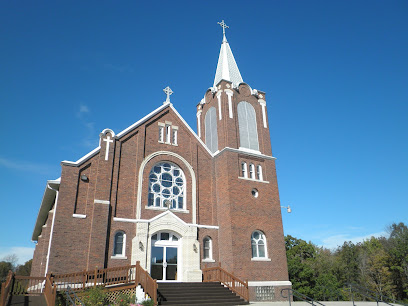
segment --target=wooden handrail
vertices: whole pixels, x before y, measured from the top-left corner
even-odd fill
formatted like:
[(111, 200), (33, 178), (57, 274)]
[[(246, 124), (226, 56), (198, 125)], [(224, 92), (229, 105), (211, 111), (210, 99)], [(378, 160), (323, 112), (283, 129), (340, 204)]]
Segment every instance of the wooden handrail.
[(14, 277), (14, 273), (10, 270), (6, 278), (5, 283), (4, 281), (1, 285), (0, 305), (1, 306), (6, 306), (8, 302), (9, 294), (12, 288), (13, 279)]
[(249, 301), (249, 294), (248, 283), (247, 281), (243, 281), (237, 277), (222, 268), (219, 266), (217, 267), (206, 268), (202, 269), (203, 273), (203, 282), (219, 282), (226, 286), (235, 293), (242, 297), (244, 300)]
[(47, 306), (55, 306), (55, 304), (57, 289), (55, 284), (53, 284), (53, 277), (50, 276), (52, 275), (47, 275), (46, 280), (45, 278), (44, 295), (45, 299), (47, 304)]
[(137, 262), (136, 265), (130, 265), (119, 267), (100, 269), (96, 268), (93, 270), (63, 274), (53, 275), (50, 274), (45, 277), (16, 276), (10, 271), (6, 279), (1, 288), (0, 306), (6, 306), (8, 300), (8, 296), (13, 293), (13, 284), (12, 280), (19, 282), (18, 290), (17, 294), (42, 294), (42, 288), (48, 306), (54, 306), (57, 292), (57, 289), (65, 290), (69, 286), (74, 290), (83, 290), (87, 288), (98, 286), (106, 287), (107, 286), (121, 284), (128, 284), (135, 287), (139, 285), (143, 288), (146, 294), (148, 294), (157, 306), (157, 282), (151, 277), (149, 273), (140, 266), (140, 262)]
[(149, 295), (152, 301), (154, 301), (154, 305), (157, 305), (157, 284), (156, 280), (151, 277), (149, 273), (140, 266), (140, 262), (138, 261), (137, 260), (136, 267), (136, 277), (135, 281), (136, 287), (138, 283), (139, 284), (143, 287), (144, 291)]
[(100, 286), (104, 287), (117, 284), (126, 284), (133, 283), (136, 288), (139, 284), (143, 288), (146, 294), (148, 294), (157, 306), (157, 282), (140, 266), (140, 262), (137, 262), (136, 265), (130, 265), (119, 267), (101, 269), (97, 269), (79, 272), (64, 274), (53, 275), (54, 284), (61, 289), (65, 289), (69, 285), (72, 290), (83, 290), (90, 287)]

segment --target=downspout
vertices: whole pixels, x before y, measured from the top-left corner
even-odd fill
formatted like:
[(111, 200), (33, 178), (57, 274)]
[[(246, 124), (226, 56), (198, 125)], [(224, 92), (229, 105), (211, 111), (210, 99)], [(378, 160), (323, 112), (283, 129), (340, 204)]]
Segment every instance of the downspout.
[(45, 275), (45, 278), (48, 272), (49, 260), (49, 258), (50, 252), (53, 234), (53, 230), (54, 226), (56, 213), (58, 201), (59, 191), (53, 188), (47, 182), (47, 188), (48, 188), (56, 192), (56, 197), (55, 202), (53, 215), (50, 233), (49, 243), (48, 247), (46, 264), (44, 277)]

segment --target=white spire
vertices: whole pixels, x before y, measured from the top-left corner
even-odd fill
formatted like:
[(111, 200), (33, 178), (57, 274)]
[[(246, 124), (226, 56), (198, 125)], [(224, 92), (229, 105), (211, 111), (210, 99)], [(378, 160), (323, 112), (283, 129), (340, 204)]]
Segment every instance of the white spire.
[(227, 40), (225, 34), (225, 28), (229, 28), (222, 19), (222, 23), (218, 22), (223, 29), (223, 39), (220, 51), (214, 82), (213, 86), (215, 87), (222, 79), (229, 81), (236, 85), (243, 82), (242, 78)]

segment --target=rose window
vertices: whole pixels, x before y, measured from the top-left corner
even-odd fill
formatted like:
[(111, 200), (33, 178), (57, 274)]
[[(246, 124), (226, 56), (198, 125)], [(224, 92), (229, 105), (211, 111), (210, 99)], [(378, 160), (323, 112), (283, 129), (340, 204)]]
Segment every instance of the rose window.
[(150, 172), (149, 177), (149, 183), (148, 206), (178, 209), (184, 209), (185, 189), (185, 179), (184, 174), (180, 168), (176, 165), (168, 162), (162, 162), (155, 165)]

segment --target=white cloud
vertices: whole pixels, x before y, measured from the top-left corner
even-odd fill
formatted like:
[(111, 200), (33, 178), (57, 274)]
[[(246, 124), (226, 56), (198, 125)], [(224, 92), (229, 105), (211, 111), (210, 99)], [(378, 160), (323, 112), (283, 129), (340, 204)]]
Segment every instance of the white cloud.
[(33, 172), (41, 174), (47, 174), (54, 173), (56, 168), (49, 165), (24, 161), (18, 161), (0, 157), (0, 167), (8, 168), (9, 169), (13, 170), (24, 171)]
[(88, 113), (89, 111), (89, 110), (88, 106), (82, 104), (81, 103), (79, 112), (82, 113)]
[(80, 104), (78, 112), (77, 111), (76, 116), (80, 121), (84, 128), (85, 133), (85, 137), (82, 139), (81, 144), (84, 146), (89, 148), (94, 147), (98, 140), (95, 136), (94, 127), (95, 123), (90, 121), (87, 117), (91, 113), (89, 108), (88, 106), (84, 104)]
[(89, 107), (88, 106), (84, 104), (80, 104), (79, 109), (79, 110), (76, 115), (77, 118), (81, 119), (84, 115), (85, 114), (89, 113), (90, 111)]
[(326, 238), (322, 239), (323, 244), (321, 246), (326, 247), (324, 248), (334, 249), (338, 247), (343, 245), (345, 241), (350, 241), (355, 244), (371, 238), (372, 237), (385, 237), (389, 235), (387, 233), (383, 231), (384, 232), (373, 233), (368, 235), (362, 236), (353, 236), (350, 234), (342, 234), (330, 236)]
[(26, 247), (12, 246), (14, 247), (0, 247), (0, 261), (1, 261), (6, 257), (10, 256), (14, 254), (16, 255), (18, 259), (17, 264), (23, 264), (27, 261), (33, 258), (33, 256), (34, 248)]

